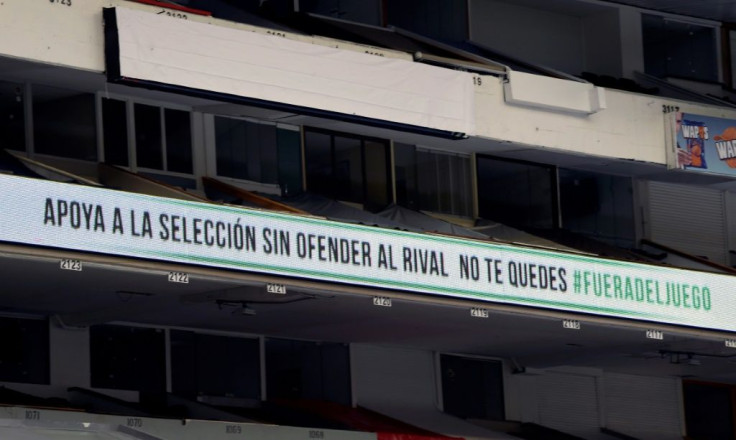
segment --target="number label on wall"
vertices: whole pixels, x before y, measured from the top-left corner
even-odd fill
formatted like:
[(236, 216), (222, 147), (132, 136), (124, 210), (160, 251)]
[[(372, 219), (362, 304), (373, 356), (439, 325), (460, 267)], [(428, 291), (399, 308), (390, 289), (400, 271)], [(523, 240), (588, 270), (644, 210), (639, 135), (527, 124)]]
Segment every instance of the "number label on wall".
[(186, 20), (189, 18), (186, 14), (178, 12), (171, 11), (163, 9), (158, 13), (158, 15), (162, 15), (162, 14), (167, 16)]
[(579, 330), (581, 329), (581, 325), (580, 321), (576, 320), (572, 320), (566, 319), (567, 320), (563, 320), (562, 325), (563, 323), (563, 328), (568, 329)]
[(242, 434), (242, 427), (238, 425), (226, 425), (225, 428), (225, 433), (228, 434), (233, 434), (237, 435)]
[(82, 265), (81, 260), (71, 259), (62, 259), (60, 262), (60, 269), (64, 270), (81, 271), (82, 271)]
[(142, 428), (143, 426), (143, 420), (140, 418), (127, 418), (127, 422), (126, 423), (128, 427), (138, 428)]
[(646, 338), (651, 339), (659, 340), (663, 340), (664, 338), (664, 334), (662, 331), (656, 330), (647, 330), (646, 333)]
[(472, 308), (471, 307), (470, 312), (471, 317), (482, 318), (487, 318), (489, 317), (489, 313), (487, 309), (483, 308)]
[(377, 306), (388, 307), (392, 307), (392, 302), (391, 298), (387, 297), (375, 296), (377, 297), (373, 297), (373, 305)]
[(287, 293), (285, 285), (268, 283), (266, 286), (266, 289), (268, 293), (279, 294), (284, 295)]
[(168, 282), (183, 283), (189, 283), (189, 274), (181, 272), (169, 272), (168, 277)]
[(50, 3), (58, 4), (68, 6), (72, 6), (72, 0), (50, 0)]

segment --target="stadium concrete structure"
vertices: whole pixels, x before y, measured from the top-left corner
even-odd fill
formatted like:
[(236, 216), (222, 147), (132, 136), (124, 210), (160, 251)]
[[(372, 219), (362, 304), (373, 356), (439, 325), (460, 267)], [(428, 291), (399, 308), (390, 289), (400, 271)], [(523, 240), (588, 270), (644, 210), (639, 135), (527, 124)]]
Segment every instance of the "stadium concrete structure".
[(736, 391), (736, 3), (731, 1), (463, 0), (177, 0), (1, 0), (0, 5), (0, 341), (0, 439), (412, 439), (435, 438), (500, 439), (735, 439)]

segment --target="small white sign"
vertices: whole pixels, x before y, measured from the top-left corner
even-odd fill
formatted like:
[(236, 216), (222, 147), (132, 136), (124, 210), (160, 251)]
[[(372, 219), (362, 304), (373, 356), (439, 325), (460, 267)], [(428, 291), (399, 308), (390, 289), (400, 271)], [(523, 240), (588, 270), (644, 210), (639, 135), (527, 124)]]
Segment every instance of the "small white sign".
[(471, 317), (483, 318), (487, 318), (489, 317), (489, 313), (487, 309), (483, 308), (472, 308), (471, 307), (470, 312)]
[(576, 320), (571, 320), (567, 319), (562, 321), (563, 328), (568, 329), (580, 330), (581, 329), (581, 325), (580, 321)]
[(269, 283), (266, 285), (266, 289), (268, 293), (284, 295), (287, 293), (286, 286), (281, 284), (277, 284)]
[(62, 259), (60, 262), (60, 269), (67, 270), (78, 271), (82, 271), (82, 265), (81, 260), (71, 259)]
[(387, 297), (386, 297), (377, 296), (373, 297), (373, 305), (378, 306), (386, 307), (390, 307), (392, 306), (392, 302), (391, 298)]
[(189, 283), (189, 274), (181, 272), (169, 272), (168, 276), (168, 280), (169, 282), (180, 283)]
[(736, 340), (732, 339), (727, 339), (729, 340), (725, 340), (725, 346), (729, 348), (736, 348)]
[(646, 333), (646, 338), (651, 339), (659, 340), (663, 340), (664, 338), (664, 334), (662, 331), (656, 330), (647, 330)]

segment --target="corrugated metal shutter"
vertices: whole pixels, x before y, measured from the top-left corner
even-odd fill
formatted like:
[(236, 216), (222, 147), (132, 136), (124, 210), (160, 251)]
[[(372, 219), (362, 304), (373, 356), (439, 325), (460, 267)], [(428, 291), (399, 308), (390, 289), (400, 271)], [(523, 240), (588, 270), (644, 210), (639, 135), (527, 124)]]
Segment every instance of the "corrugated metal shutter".
[(595, 377), (584, 375), (547, 372), (539, 378), (538, 383), (539, 387), (538, 394), (539, 423), (544, 426), (589, 439), (600, 438), (600, 425), (598, 396)]
[(712, 261), (723, 264), (728, 264), (727, 246), (728, 241), (724, 195), (722, 191), (701, 187), (680, 185), (657, 182), (648, 182), (648, 187), (650, 239), (661, 244), (699, 256), (704, 256)]
[(681, 418), (679, 392), (680, 386), (678, 380), (671, 378), (650, 377), (620, 374), (606, 374), (604, 378), (604, 401), (606, 426), (612, 430), (638, 438), (655, 439), (681, 439)]

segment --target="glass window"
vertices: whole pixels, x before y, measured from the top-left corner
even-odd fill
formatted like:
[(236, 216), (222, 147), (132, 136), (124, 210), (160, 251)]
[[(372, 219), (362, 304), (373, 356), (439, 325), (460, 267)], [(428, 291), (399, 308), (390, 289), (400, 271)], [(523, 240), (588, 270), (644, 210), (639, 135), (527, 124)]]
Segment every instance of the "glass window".
[(260, 400), (260, 355), (259, 340), (253, 339), (208, 335), (187, 331), (171, 330), (172, 391), (178, 395), (193, 398), (203, 395), (210, 396), (243, 398)]
[(404, 0), (400, 1), (388, 1), (384, 3), (386, 7), (387, 25), (391, 25), (433, 38), (444, 41), (457, 42), (464, 42), (469, 39), (468, 26), (468, 16), (466, 0)]
[(468, 217), (472, 215), (472, 192), (470, 166), (470, 157), (453, 153), (422, 149), (417, 148), (411, 145), (395, 144), (394, 146), (397, 187), (397, 203), (408, 208)]
[(299, 5), (300, 11), (313, 13), (345, 20), (362, 23), (381, 26), (380, 1), (376, 0), (300, 0)]
[(111, 325), (98, 325), (90, 327), (91, 387), (102, 388), (162, 392), (166, 390), (166, 370), (165, 335), (163, 330), (146, 328)]
[(193, 173), (193, 165), (190, 112), (172, 109), (138, 103), (135, 103), (134, 110), (136, 149), (136, 167), (189, 174)]
[(335, 191), (334, 195), (337, 199), (360, 203), (363, 201), (364, 178), (363, 167), (362, 142), (360, 139), (338, 136), (334, 136), (334, 156), (333, 167), (334, 179), (332, 183)]
[(477, 156), (477, 176), (479, 212), (481, 217), (518, 227), (550, 229), (558, 226), (556, 173), (554, 167), (531, 163), (493, 158), (486, 156)]
[(134, 107), (135, 119), (136, 149), (136, 162), (138, 167), (163, 170), (162, 137), (160, 107), (136, 103)]
[(279, 178), (279, 182), (284, 196), (295, 195), (301, 192), (303, 183), (302, 174), (301, 143), (300, 131), (281, 128), (277, 128), (277, 147)]
[(276, 126), (232, 118), (220, 117), (215, 117), (216, 157), (217, 175), (227, 177), (264, 183), (275, 184), (279, 183), (278, 153), (279, 149), (279, 136)]
[(362, 204), (367, 211), (378, 211), (386, 207), (391, 202), (388, 148), (388, 141), (334, 133), (323, 132), (310, 129), (305, 131), (305, 153), (307, 188), (311, 191), (340, 200)]
[(27, 319), (3, 317), (0, 320), (0, 358), (0, 381), (7, 382), (49, 384), (49, 330), (47, 321), (39, 319)]
[(166, 108), (164, 111), (164, 118), (166, 138), (166, 146), (167, 168), (168, 171), (190, 174), (193, 172), (192, 143), (191, 134), (191, 123), (190, 112)]
[(129, 165), (128, 154), (127, 112), (125, 101), (106, 98), (102, 98), (103, 136), (105, 161), (110, 164), (125, 166)]
[(674, 77), (713, 82), (718, 82), (718, 74), (716, 36), (715, 28), (679, 21), (667, 19), (661, 16), (649, 14), (642, 14), (642, 34), (644, 47), (645, 69), (646, 73), (660, 77)]
[(33, 87), (34, 147), (36, 153), (92, 161), (97, 161), (95, 109), (95, 96), (91, 94), (37, 85)]
[(331, 401), (345, 405), (351, 405), (349, 354), (348, 345), (333, 343), (320, 343), (270, 338), (265, 341), (266, 355), (266, 366), (267, 392), (269, 399), (301, 399)]
[(24, 89), (23, 84), (12, 83), (0, 81), (0, 131), (3, 135), (3, 147), (18, 150), (25, 150), (25, 144)]
[(321, 194), (331, 195), (333, 186), (332, 183), (332, 138), (329, 134), (310, 131), (305, 131), (305, 159), (307, 186), (310, 191)]
[(501, 362), (448, 355), (441, 355), (443, 407), (445, 412), (464, 419), (505, 420), (505, 414), (503, 384), (503, 367)]
[(567, 230), (589, 236), (616, 246), (632, 248), (635, 242), (633, 189), (631, 179), (627, 177), (612, 176), (567, 169), (559, 169), (560, 191), (560, 208), (562, 220), (562, 227)]
[(701, 383), (688, 381), (683, 383), (683, 392), (685, 419), (687, 434), (687, 438), (698, 440), (730, 440), (734, 438), (734, 397), (736, 389), (728, 385)]
[(390, 203), (389, 190), (390, 187), (389, 176), (387, 172), (390, 168), (389, 159), (385, 144), (381, 142), (365, 141), (365, 152), (364, 156), (365, 164), (365, 194), (366, 200), (370, 200), (377, 207), (385, 207)]

